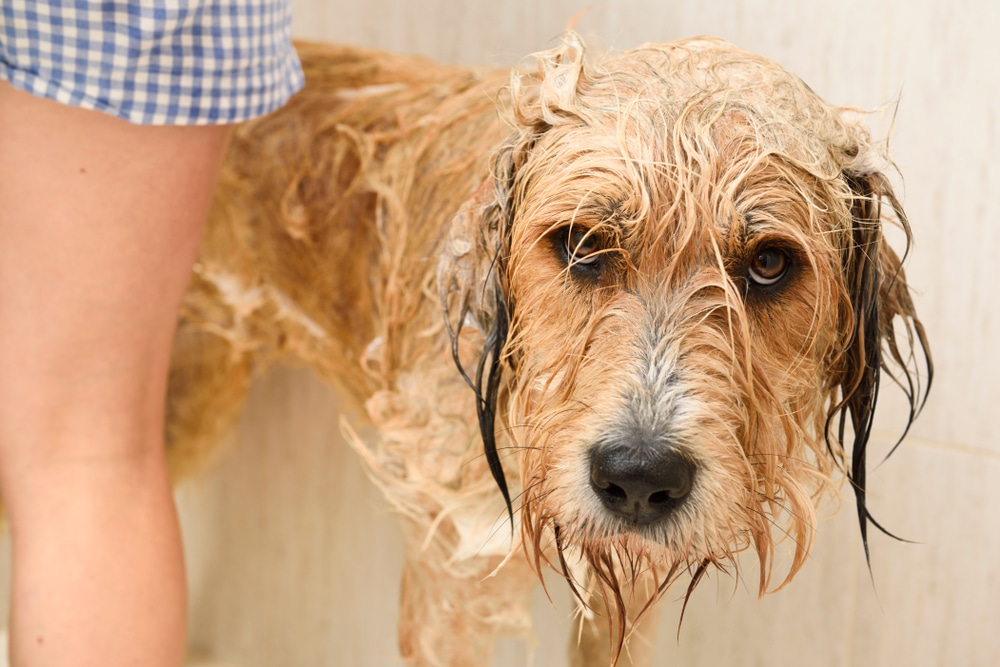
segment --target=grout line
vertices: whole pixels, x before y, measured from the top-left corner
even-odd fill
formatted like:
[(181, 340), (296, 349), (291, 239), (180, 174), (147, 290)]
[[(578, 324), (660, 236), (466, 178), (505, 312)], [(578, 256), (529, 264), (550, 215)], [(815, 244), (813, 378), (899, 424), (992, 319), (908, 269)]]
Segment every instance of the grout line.
[[(919, 438), (912, 436), (907, 436), (903, 442), (903, 447), (912, 446), (963, 454), (964, 455), (980, 457), (989, 459), (1000, 460), (1000, 451), (995, 451), (975, 446), (956, 443), (947, 443)], [(887, 442), (894, 442), (898, 439), (898, 435), (893, 435), (886, 431), (872, 432), (872, 438)]]

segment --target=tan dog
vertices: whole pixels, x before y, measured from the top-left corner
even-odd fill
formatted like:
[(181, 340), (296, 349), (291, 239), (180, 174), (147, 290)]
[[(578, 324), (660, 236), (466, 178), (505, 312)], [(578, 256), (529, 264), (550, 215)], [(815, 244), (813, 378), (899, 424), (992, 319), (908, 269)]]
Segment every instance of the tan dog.
[[(892, 371), (916, 412), (926, 391), (917, 380), (915, 353), (929, 361), (898, 258), (883, 242), (882, 224), (893, 221), (909, 234), (906, 219), (883, 174), (889, 161), (850, 113), (830, 106), (772, 62), (712, 39), (641, 48), (589, 63), (580, 39), (569, 33), (560, 48), (537, 56), (538, 71), (476, 71), (357, 49), (302, 45), (308, 85), (284, 110), (237, 130), (181, 324), (172, 379), (169, 433), (173, 459), (180, 469), (200, 458), (238, 411), (251, 377), (275, 358), (305, 362), (363, 406), (371, 425), (345, 431), (404, 520), (408, 560), (402, 581), (401, 654), (413, 665), (487, 665), (499, 634), (529, 632), (528, 597), (544, 563), (561, 571), (580, 600), (604, 618), (586, 626), (576, 664), (607, 664), (617, 659), (636, 618), (675, 580), (687, 576), (689, 592), (709, 566), (735, 566), (735, 554), (751, 548), (758, 555), (762, 594), (790, 580), (808, 557), (816, 525), (815, 505), (848, 473), (865, 535), (865, 449), (883, 366)], [(792, 566), (774, 577), (774, 548), (787, 536)], [(504, 498), (515, 527), (505, 525)]]

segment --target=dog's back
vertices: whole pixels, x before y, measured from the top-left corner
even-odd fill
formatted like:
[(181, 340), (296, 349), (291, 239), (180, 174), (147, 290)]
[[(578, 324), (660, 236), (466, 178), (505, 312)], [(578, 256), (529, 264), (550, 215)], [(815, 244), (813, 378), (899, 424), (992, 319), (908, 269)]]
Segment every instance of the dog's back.
[(392, 380), (414, 355), (427, 353), (412, 349), (419, 332), (440, 322), (437, 298), (414, 286), (433, 284), (435, 263), (429, 260), (442, 236), (442, 227), (487, 175), (489, 159), (503, 136), (497, 113), (497, 96), (510, 72), (449, 67), (421, 58), (353, 48), (303, 43), (298, 46), (308, 84), (284, 109), (238, 128), (234, 134), (180, 324), (171, 379), (168, 432), (174, 470), (184, 471), (200, 460), (239, 410), (251, 375), (274, 356), (305, 362), (359, 401)]

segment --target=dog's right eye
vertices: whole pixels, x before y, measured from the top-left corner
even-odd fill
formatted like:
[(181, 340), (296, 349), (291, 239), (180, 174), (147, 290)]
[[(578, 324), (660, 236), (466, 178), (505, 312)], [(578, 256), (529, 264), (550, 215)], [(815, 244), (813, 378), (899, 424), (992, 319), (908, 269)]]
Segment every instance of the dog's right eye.
[(599, 262), (602, 249), (595, 234), (583, 229), (572, 229), (564, 231), (564, 251), (566, 260), (570, 267), (590, 268), (595, 267)]

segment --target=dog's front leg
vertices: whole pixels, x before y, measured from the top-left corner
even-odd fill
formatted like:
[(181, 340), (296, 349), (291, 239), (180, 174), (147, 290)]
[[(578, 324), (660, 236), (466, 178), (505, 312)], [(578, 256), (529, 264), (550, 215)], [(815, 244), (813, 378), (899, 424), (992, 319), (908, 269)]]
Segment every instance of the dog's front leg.
[(397, 376), (389, 388), (374, 393), (365, 404), (378, 436), (364, 442), (346, 422), (345, 432), (373, 480), (400, 515), (406, 558), (401, 587), (401, 604), (398, 624), (400, 651), (407, 663), (416, 667), (477, 667), (491, 664), (497, 639), (502, 636), (533, 637), (529, 600), (538, 580), (520, 548), (482, 450), (473, 393), (454, 367), (449, 344), (440, 346), (425, 364)]
[[(600, 596), (595, 596), (589, 603), (593, 609), (581, 621), (579, 632), (570, 639), (569, 654), (571, 667), (607, 667), (613, 664), (614, 657), (618, 652), (618, 634), (612, 630), (607, 606)], [(650, 667), (652, 662), (659, 616), (658, 605), (653, 605), (642, 613), (641, 618), (629, 627), (616, 667)], [(646, 603), (640, 604), (627, 604), (627, 613), (629, 618), (633, 618)]]
[(417, 667), (472, 667), (491, 664), (497, 641), (502, 636), (517, 636), (531, 639), (530, 597), (537, 580), (522, 558), (512, 558), (497, 571), (500, 559), (496, 557), (476, 557), (456, 562), (439, 559), (441, 545), (423, 545), (408, 538), (407, 559), (402, 579), (399, 630), (400, 653), (408, 664)]

